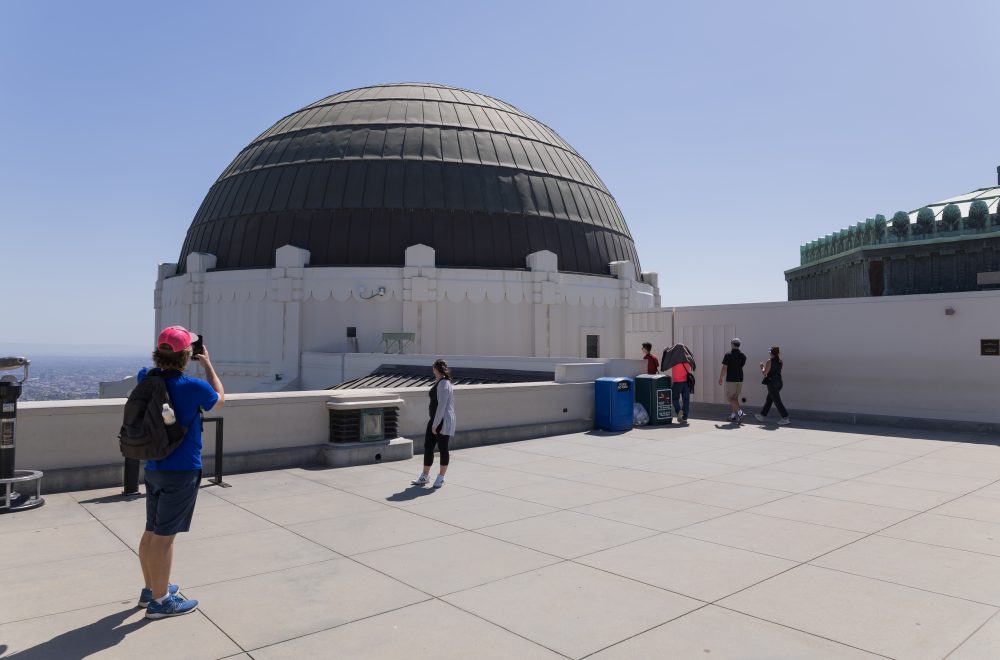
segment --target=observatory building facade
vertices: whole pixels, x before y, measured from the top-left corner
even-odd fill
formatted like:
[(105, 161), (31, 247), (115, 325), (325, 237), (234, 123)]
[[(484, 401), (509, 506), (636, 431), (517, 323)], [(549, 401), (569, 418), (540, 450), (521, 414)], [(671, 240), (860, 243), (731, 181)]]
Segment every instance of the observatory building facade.
[(890, 220), (880, 215), (854, 226), (800, 247), (800, 265), (785, 272), (789, 301), (815, 299), (960, 292), (1000, 288), (1000, 179), (997, 186), (980, 189), (908, 212), (897, 212)]
[(423, 354), (546, 357), (623, 357), (626, 313), (660, 307), (657, 275), (641, 272), (634, 242), (617, 204), (591, 166), (553, 130), (501, 100), (456, 88), (425, 83), (368, 87), (335, 94), (283, 117), (241, 151), (209, 190), (189, 228), (177, 263), (160, 264), (155, 292), (156, 325), (182, 324), (203, 333), (223, 374), (236, 390), (297, 389), (303, 354), (399, 351)]

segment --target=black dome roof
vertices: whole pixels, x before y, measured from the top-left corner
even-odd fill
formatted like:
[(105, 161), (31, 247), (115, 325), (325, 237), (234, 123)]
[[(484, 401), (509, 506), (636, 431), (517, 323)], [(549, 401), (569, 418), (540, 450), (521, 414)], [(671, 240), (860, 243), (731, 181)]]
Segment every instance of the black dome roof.
[(281, 119), (240, 152), (210, 189), (189, 228), (177, 265), (182, 273), (189, 252), (214, 253), (219, 269), (273, 268), (276, 248), (289, 244), (311, 251), (310, 265), (403, 265), (405, 248), (419, 242), (434, 247), (438, 266), (478, 268), (524, 268), (526, 255), (546, 248), (558, 254), (560, 270), (606, 275), (609, 261), (630, 260), (640, 271), (634, 243), (616, 202), (588, 163), (551, 129), (503, 101), (465, 90), (433, 84), (399, 84), (368, 87), (339, 93), (316, 102)]

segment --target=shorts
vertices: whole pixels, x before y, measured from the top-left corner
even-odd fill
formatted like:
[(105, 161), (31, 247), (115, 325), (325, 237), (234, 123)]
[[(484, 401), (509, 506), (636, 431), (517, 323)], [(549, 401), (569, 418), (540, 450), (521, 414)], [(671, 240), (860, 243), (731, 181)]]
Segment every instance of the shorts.
[(741, 381), (734, 382), (726, 381), (725, 384), (725, 395), (727, 399), (737, 397), (741, 394), (743, 382)]
[(167, 536), (189, 531), (201, 480), (202, 470), (181, 471), (145, 471), (147, 521), (145, 529), (159, 536)]

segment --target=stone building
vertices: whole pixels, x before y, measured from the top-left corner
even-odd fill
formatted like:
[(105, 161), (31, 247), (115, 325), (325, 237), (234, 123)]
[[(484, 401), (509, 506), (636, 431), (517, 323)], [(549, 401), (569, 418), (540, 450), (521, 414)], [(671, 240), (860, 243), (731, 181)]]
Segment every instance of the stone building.
[(1000, 287), (1000, 216), (998, 212), (1000, 184), (931, 204), (908, 213), (898, 212), (888, 220), (881, 215), (800, 247), (800, 265), (785, 272), (789, 300), (901, 295), (971, 291)]

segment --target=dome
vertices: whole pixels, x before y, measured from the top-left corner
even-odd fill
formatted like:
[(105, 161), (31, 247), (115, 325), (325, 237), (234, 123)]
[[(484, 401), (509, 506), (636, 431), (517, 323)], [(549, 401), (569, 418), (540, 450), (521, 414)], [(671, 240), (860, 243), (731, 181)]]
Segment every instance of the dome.
[(195, 251), (215, 254), (218, 269), (273, 268), (276, 249), (288, 244), (311, 251), (311, 266), (402, 266), (406, 247), (421, 243), (435, 248), (437, 265), (444, 267), (522, 269), (528, 254), (547, 249), (557, 254), (559, 270), (595, 274), (609, 274), (608, 262), (630, 259), (640, 272), (635, 245), (617, 204), (591, 166), (550, 128), (501, 100), (460, 89), (435, 84), (394, 84), (355, 89), (324, 98), (281, 119), (240, 152), (209, 190), (188, 230), (178, 262), (178, 272), (184, 272), (187, 255)]

